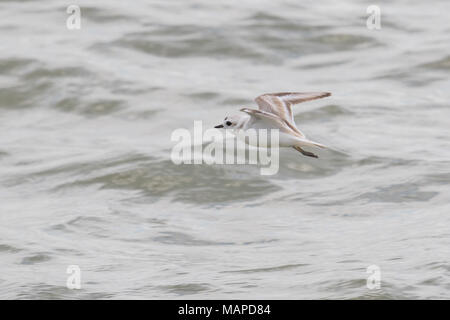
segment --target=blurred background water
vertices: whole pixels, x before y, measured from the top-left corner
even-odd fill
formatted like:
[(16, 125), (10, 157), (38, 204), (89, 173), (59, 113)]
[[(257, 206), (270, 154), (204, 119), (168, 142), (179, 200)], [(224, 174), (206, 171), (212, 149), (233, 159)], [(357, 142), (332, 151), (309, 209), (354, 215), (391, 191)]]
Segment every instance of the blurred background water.
[[(42, 1), (0, 1), (0, 299), (112, 298), (154, 299), (158, 298), (385, 299), (450, 298), (450, 105), (450, 30), (448, 1), (344, 1), (228, 1), (223, 4), (210, 1)], [(333, 147), (320, 153), (320, 159), (306, 158), (291, 149), (281, 150), (280, 172), (273, 176), (260, 176), (258, 166), (176, 165), (170, 161), (171, 133), (178, 128), (192, 129), (194, 120), (202, 120), (205, 127), (214, 125), (243, 106), (254, 107), (253, 98), (262, 93), (281, 91), (331, 91), (333, 97), (295, 106), (296, 122), (312, 139)], [(66, 29), (66, 7), (72, 3), (81, 6), (81, 30)], [(367, 7), (373, 3), (381, 7), (381, 31), (366, 28)], [(81, 290), (66, 289), (67, 265), (78, 265), (81, 269)], [(368, 290), (366, 268), (373, 264), (381, 269), (381, 289)]]

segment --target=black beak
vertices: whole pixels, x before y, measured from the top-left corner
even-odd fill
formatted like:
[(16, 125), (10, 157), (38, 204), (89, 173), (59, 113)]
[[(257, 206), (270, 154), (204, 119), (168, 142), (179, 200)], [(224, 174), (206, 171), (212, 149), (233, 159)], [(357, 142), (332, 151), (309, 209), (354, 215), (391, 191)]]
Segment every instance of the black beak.
[(221, 124), (222, 125), (218, 125), (213, 128), (221, 128), (225, 127)]

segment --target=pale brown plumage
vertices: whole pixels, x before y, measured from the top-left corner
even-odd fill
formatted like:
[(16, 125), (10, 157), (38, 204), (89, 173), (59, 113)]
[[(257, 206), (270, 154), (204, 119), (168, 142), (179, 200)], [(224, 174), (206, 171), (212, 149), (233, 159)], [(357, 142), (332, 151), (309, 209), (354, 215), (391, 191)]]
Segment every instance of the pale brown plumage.
[(304, 102), (321, 98), (326, 97), (331, 95), (331, 93), (325, 92), (311, 92), (307, 93), (291, 92), (283, 92), (279, 93), (273, 93), (265, 94), (258, 96), (255, 100), (260, 110), (269, 112), (273, 114), (277, 115), (281, 118), (289, 122), (295, 126), (295, 124), (292, 109), (292, 105)]
[[(244, 112), (261, 119), (265, 119), (270, 122), (275, 123), (278, 128), (283, 132), (298, 137), (302, 139), (306, 139), (305, 135), (298, 129), (295, 123), (292, 109), (292, 105), (303, 102), (326, 97), (331, 95), (331, 93), (325, 92), (310, 92), (306, 93), (292, 92), (282, 92), (280, 93), (271, 93), (258, 96), (255, 100), (259, 108), (259, 110), (247, 108), (240, 109)], [(299, 146), (294, 146), (294, 149), (309, 157), (318, 157), (315, 154), (304, 150)], [(315, 146), (324, 147), (322, 144), (314, 143)]]
[(329, 96), (331, 95), (331, 93), (325, 92), (310, 92), (306, 93), (294, 92), (283, 92), (279, 93), (269, 93), (258, 96), (255, 100), (259, 108), (259, 110), (244, 108), (241, 111), (258, 116), (264, 116), (270, 118), (275, 121), (280, 122), (281, 129), (286, 132), (304, 138), (305, 136), (297, 127), (295, 123), (292, 109), (292, 105)]

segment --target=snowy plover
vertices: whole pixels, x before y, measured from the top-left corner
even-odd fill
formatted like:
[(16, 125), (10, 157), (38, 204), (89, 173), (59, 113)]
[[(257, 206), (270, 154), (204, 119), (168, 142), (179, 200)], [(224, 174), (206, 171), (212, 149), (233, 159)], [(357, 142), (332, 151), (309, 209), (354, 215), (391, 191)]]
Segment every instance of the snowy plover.
[(313, 92), (305, 93), (283, 92), (277, 93), (265, 94), (258, 96), (255, 100), (259, 108), (258, 110), (247, 108), (240, 109), (244, 114), (229, 116), (225, 118), (222, 124), (215, 126), (217, 128), (233, 129), (239, 132), (241, 130), (245, 131), (251, 129), (264, 129), (268, 130), (275, 129), (279, 129), (279, 147), (292, 147), (306, 156), (318, 158), (316, 154), (304, 150), (302, 147), (307, 146), (326, 148), (322, 144), (309, 140), (297, 127), (294, 121), (292, 106), (294, 104), (326, 97), (331, 95), (331, 93), (325, 92)]

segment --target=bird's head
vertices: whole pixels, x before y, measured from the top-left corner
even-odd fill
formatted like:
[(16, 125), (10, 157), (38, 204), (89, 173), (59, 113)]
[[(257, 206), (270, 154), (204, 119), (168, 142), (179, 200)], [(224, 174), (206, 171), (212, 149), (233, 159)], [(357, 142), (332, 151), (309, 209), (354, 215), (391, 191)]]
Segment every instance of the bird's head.
[(234, 129), (238, 127), (241, 123), (243, 121), (243, 117), (245, 117), (246, 116), (237, 115), (234, 115), (230, 116), (226, 116), (222, 123), (214, 127), (216, 128), (233, 129)]

